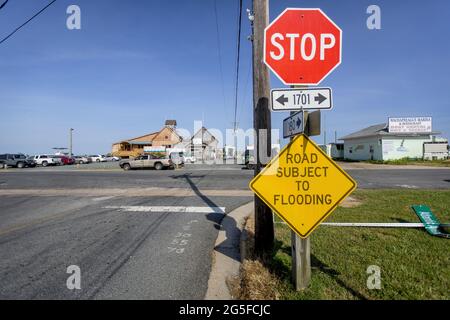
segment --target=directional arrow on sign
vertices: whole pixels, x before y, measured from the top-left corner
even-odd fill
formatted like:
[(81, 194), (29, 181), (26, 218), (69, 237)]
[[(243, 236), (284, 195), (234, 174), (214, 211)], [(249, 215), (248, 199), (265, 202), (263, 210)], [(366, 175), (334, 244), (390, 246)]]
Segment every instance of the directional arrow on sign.
[(318, 102), (319, 104), (319, 105), (328, 98), (324, 97), (326, 96), (324, 96), (319, 92), (317, 96), (316, 96), (314, 100)]
[(276, 101), (283, 105), (284, 106), (287, 101), (288, 103), (289, 99), (284, 96), (284, 94), (280, 96)]
[(285, 88), (283, 89), (271, 89), (271, 105), (272, 111), (290, 111), (312, 109), (332, 109), (332, 92), (331, 88)]

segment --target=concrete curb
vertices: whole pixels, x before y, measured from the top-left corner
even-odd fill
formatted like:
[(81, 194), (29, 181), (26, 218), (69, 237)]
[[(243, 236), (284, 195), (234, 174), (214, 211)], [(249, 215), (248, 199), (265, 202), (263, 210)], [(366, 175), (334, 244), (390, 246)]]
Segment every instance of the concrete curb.
[(233, 278), (238, 276), (241, 263), (241, 259), (242, 245), (241, 236), (245, 236), (242, 231), (246, 217), (253, 213), (254, 209), (253, 201), (234, 210), (225, 216), (222, 222), (220, 231), (216, 240), (214, 253), (213, 252), (211, 273), (208, 282), (208, 288), (205, 296), (205, 300), (228, 300), (233, 299), (227, 283), (228, 279)]

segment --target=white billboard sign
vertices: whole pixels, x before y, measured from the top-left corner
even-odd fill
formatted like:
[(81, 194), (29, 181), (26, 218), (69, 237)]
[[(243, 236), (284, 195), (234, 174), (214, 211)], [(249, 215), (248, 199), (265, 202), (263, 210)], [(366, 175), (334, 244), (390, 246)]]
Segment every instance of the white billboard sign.
[(144, 146), (144, 152), (164, 152), (166, 151), (166, 147), (164, 146)]
[(390, 133), (432, 133), (432, 117), (406, 117), (402, 118), (389, 118), (388, 129)]

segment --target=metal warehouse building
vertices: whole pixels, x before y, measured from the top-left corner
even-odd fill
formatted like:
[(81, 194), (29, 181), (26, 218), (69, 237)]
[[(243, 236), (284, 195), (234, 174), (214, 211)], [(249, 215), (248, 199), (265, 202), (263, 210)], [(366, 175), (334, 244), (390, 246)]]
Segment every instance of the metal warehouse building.
[(405, 158), (430, 159), (443, 159), (448, 157), (448, 140), (436, 137), (441, 133), (432, 130), (430, 125), (428, 132), (411, 132), (411, 130), (405, 130), (405, 132), (398, 132), (391, 129), (390, 125), (384, 123), (382, 124), (374, 125), (340, 138), (344, 143), (344, 159), (355, 160), (393, 160)]

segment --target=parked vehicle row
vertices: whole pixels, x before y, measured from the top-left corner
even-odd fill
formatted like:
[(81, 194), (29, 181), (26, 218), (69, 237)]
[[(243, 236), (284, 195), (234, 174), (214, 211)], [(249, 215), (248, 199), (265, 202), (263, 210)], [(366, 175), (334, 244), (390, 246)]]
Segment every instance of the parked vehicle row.
[(64, 155), (60, 154), (56, 155), (46, 154), (41, 154), (30, 156), (18, 153), (19, 154), (0, 154), (0, 169), (11, 167), (16, 168), (20, 168), (40, 166), (44, 167), (51, 166), (67, 165), (80, 164), (86, 164), (94, 162), (98, 163), (100, 162), (115, 161), (119, 161), (121, 158), (110, 156), (107, 157), (103, 155), (79, 156), (75, 156), (71, 157), (68, 155)]
[(6, 168), (11, 167), (20, 168), (42, 166), (41, 167), (79, 164), (83, 164), (118, 161), (119, 166), (125, 170), (141, 168), (152, 168), (159, 170), (166, 168), (173, 168), (183, 166), (185, 162), (191, 162), (195, 161), (184, 156), (183, 153), (174, 152), (169, 155), (162, 153), (148, 154), (139, 156), (135, 158), (121, 160), (120, 157), (99, 155), (70, 156), (61, 154), (54, 155), (48, 154), (40, 154), (32, 156), (27, 156), (23, 154), (0, 154), (0, 168)]

